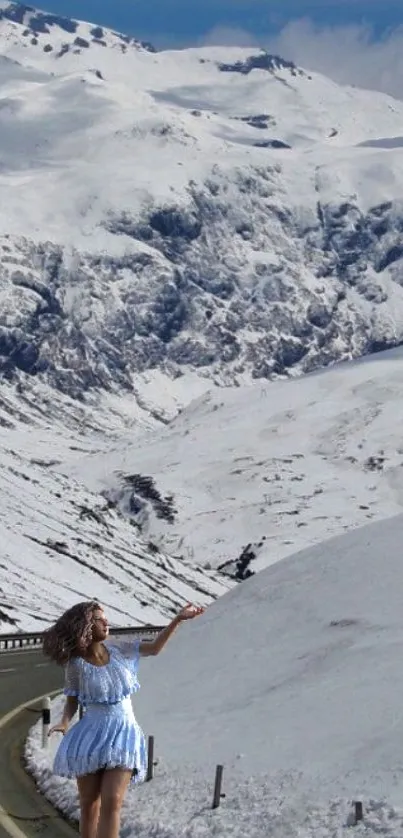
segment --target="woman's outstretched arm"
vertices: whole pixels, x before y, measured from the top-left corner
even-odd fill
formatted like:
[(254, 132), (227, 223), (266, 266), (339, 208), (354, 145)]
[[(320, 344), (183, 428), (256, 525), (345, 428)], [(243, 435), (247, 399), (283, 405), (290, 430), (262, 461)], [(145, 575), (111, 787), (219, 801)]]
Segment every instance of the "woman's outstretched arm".
[(201, 607), (194, 606), (188, 603), (170, 623), (159, 633), (154, 641), (147, 641), (140, 643), (139, 650), (141, 656), (153, 656), (159, 654), (180, 623), (186, 620), (193, 619), (203, 613), (204, 609)]

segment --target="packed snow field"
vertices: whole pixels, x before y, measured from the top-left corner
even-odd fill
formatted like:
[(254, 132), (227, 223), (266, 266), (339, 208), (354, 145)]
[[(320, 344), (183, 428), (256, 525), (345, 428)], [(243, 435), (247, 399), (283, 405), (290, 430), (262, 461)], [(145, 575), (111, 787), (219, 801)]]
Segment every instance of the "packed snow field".
[[(286, 382), (256, 383), (251, 387), (212, 390), (196, 400), (164, 429), (145, 429), (135, 440), (125, 431), (111, 449), (83, 455), (74, 463), (74, 452), (62, 471), (116, 501), (123, 514), (141, 523), (143, 534), (167, 551), (203, 566), (224, 567), (230, 574), (259, 570), (298, 550), (372, 521), (400, 513), (403, 507), (403, 407), (402, 403), (403, 371), (401, 350), (393, 350), (358, 363), (343, 364), (323, 372)], [(173, 522), (157, 517), (152, 504), (126, 479), (133, 474), (151, 475), (161, 494), (173, 494), (175, 511)], [(236, 569), (244, 553), (243, 571)]]
[[(141, 689), (134, 699), (136, 715), (146, 733), (155, 735), (158, 762), (155, 780), (129, 793), (124, 812), (122, 836), (164, 838), (218, 835), (260, 838), (336, 838), (350, 833), (353, 800), (363, 800), (365, 819), (353, 834), (401, 838), (403, 827), (403, 778), (401, 741), (403, 676), (400, 661), (403, 636), (401, 539), (403, 515), (342, 536), (283, 560), (236, 588), (209, 607), (202, 618), (181, 628), (159, 658), (141, 660)], [(51, 768), (57, 737), (46, 752), (41, 749), (41, 723), (36, 724), (25, 747), (29, 768), (50, 800), (71, 816), (77, 816), (77, 800), (74, 783), (52, 777)], [(219, 812), (211, 812), (215, 764), (224, 763), (224, 797)], [(62, 700), (57, 699), (52, 712), (57, 720)]]

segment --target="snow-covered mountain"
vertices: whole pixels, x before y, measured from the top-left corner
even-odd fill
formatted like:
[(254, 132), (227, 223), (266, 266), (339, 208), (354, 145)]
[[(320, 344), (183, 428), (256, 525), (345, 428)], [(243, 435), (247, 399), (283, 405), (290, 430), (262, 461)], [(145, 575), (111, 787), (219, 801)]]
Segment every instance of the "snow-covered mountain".
[(63, 19), (4, 1), (0, 7), (0, 241), (1, 267), (0, 352), (2, 374), (27, 383), (33, 375), (77, 399), (93, 391), (133, 392), (154, 369), (171, 378), (190, 373), (213, 382), (239, 382), (303, 371), (399, 343), (403, 334), (403, 292), (401, 288), (403, 152), (403, 103), (381, 94), (339, 86), (321, 76), (309, 74), (284, 60), (251, 49), (211, 48), (154, 53), (151, 47), (96, 26)]
[[(253, 515), (242, 525), (232, 506), (210, 505), (210, 480), (224, 492), (232, 457), (255, 456), (258, 476), (266, 455), (243, 450), (252, 430), (237, 419), (269, 387), (267, 379), (297, 374), (400, 343), (403, 333), (402, 249), (403, 103), (381, 94), (344, 87), (262, 51), (222, 47), (156, 53), (151, 46), (93, 24), (71, 21), (15, 3), (0, 2), (0, 472), (2, 547), (0, 570), (2, 620), (25, 629), (41, 624), (78, 594), (102, 594), (93, 548), (108, 524), (122, 547), (106, 546), (100, 567), (114, 589), (107, 602), (117, 620), (163, 618), (185, 597), (211, 599), (233, 584), (206, 565), (223, 565), (242, 574), (250, 570), (250, 552), (269, 558), (263, 547), (278, 519)], [(209, 460), (208, 433), (215, 432), (216, 463), (209, 462), (207, 479), (195, 461), (200, 493), (183, 458), (191, 420), (195, 422), (194, 439)], [(308, 544), (337, 531), (348, 499), (342, 494), (342, 512), (319, 511), (324, 526), (313, 523), (316, 513), (298, 523), (309, 525)], [(288, 495), (275, 557), (300, 546), (296, 518), (289, 538)], [(392, 492), (373, 509), (348, 513), (346, 526), (356, 526), (367, 513), (380, 517), (397, 511)], [(162, 428), (195, 399), (203, 400), (181, 416), (155, 446), (162, 456), (158, 464), (145, 436)], [(78, 454), (103, 455), (111, 473), (94, 482), (93, 460), (84, 471), (77, 463)], [(265, 379), (243, 395), (205, 396), (214, 385), (250, 385), (254, 379)], [(115, 452), (125, 432), (142, 456), (129, 450), (118, 482)], [(232, 421), (238, 448), (236, 454), (223, 445), (220, 428)], [(230, 479), (228, 489), (261, 509), (261, 490), (256, 483), (249, 500)], [(127, 498), (131, 515), (147, 512), (142, 543), (127, 514)], [(63, 578), (55, 577), (55, 552), (48, 539), (63, 544)], [(318, 480), (327, 498), (334, 476), (332, 469)], [(209, 516), (202, 540), (191, 522)], [(144, 561), (161, 586), (157, 597), (144, 568)], [(100, 522), (80, 512), (81, 506), (102, 514)], [(147, 546), (147, 523), (160, 544)], [(131, 550), (136, 550), (135, 570), (125, 563)], [(133, 602), (133, 572), (141, 580)], [(176, 559), (166, 558), (163, 544), (175, 552)], [(35, 592), (39, 583), (44, 593), (40, 603)], [(301, 474), (289, 476), (294, 488)], [(177, 450), (164, 447), (168, 437)], [(269, 462), (278, 454), (270, 447)]]

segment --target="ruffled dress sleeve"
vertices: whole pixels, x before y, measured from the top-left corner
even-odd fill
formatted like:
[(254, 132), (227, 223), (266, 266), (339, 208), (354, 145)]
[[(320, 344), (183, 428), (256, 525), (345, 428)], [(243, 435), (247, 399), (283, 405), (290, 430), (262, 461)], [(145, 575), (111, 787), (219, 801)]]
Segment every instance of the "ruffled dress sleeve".
[(74, 658), (67, 663), (65, 670), (65, 681), (64, 694), (67, 696), (79, 697), (80, 693), (80, 683), (78, 661)]

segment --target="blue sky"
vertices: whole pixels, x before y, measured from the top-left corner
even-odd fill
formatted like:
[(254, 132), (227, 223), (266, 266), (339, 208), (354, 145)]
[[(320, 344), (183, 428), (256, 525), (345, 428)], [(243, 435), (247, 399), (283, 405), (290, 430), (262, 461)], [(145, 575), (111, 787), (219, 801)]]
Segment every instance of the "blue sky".
[(377, 0), (299, 0), (203, 0), (197, 3), (191, 0), (47, 0), (33, 4), (51, 11), (97, 22), (155, 42), (157, 46), (174, 45), (184, 45), (197, 42), (207, 36), (212, 30), (223, 29), (249, 33), (258, 40), (263, 36), (273, 35), (290, 22), (302, 18), (308, 18), (318, 26), (342, 26), (365, 23), (373, 28), (375, 36), (379, 36), (385, 29), (403, 24), (403, 0), (390, 0), (384, 3)]

